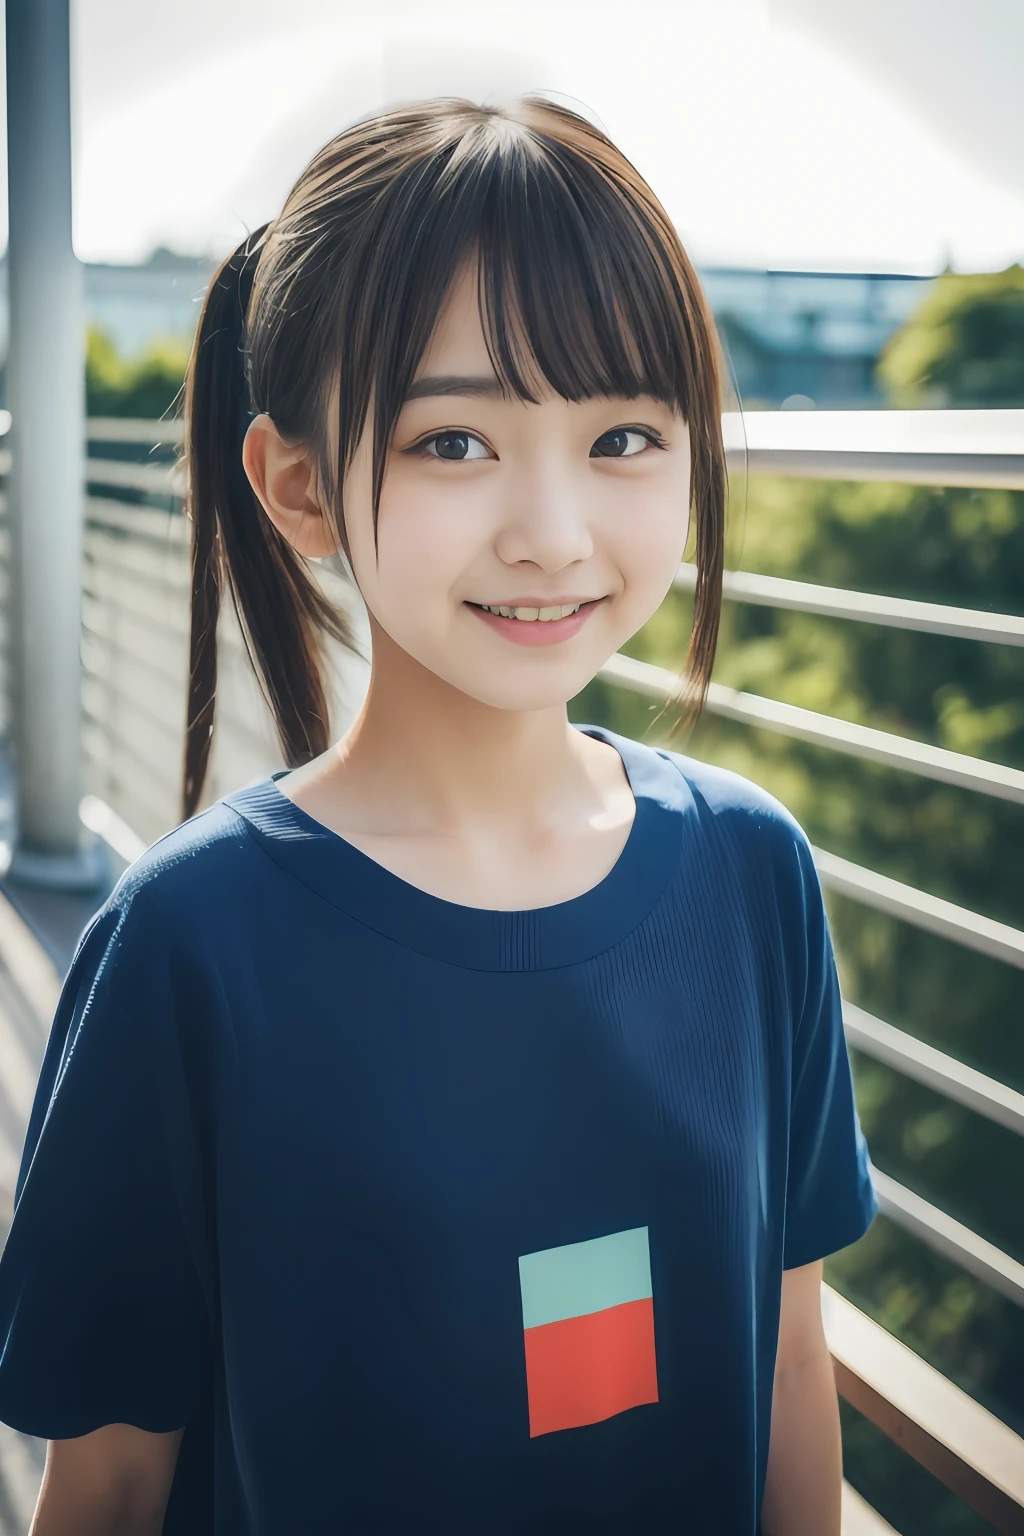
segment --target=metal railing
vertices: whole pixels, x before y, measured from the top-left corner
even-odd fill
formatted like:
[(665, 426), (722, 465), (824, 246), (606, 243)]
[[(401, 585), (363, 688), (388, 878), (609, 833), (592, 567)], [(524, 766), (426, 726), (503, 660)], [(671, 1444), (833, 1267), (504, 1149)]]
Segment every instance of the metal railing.
[[(175, 510), (183, 486), (172, 463), (127, 463), (125, 446), (171, 448), (180, 441), (180, 424), (96, 419), (89, 422), (84, 641), (87, 758), (92, 786), (82, 817), (128, 860), (176, 820), (176, 779), (185, 683), (186, 526)], [(1024, 1440), (826, 1285), (822, 1303), (839, 1389), (848, 1400), (1002, 1533), (1024, 1533)], [(1024, 411), (755, 413), (725, 419), (732, 469), (832, 478), (1024, 489)], [(998, 799), (1024, 804), (1024, 772), (775, 700), (711, 684), (707, 712)], [(729, 570), (723, 583), (726, 599), (1005, 645), (1024, 645), (1024, 616), (995, 614)], [(1024, 967), (1024, 932), (816, 847), (812, 850), (822, 885), (866, 906), (1019, 968)], [(844, 1000), (844, 1028), (850, 1046), (1012, 1132), (1024, 1133), (1024, 1095)], [(1024, 1306), (1024, 1266), (880, 1170), (873, 1170), (879, 1207), (894, 1223), (1016, 1304)], [(239, 637), (229, 633), (222, 687), (221, 765), (211, 781), (211, 796), (276, 764), (277, 749), (268, 713), (252, 681)], [(617, 653), (599, 673), (607, 683), (663, 701), (676, 691), (676, 674)], [(844, 1488), (844, 1531), (877, 1532), (890, 1529), (848, 1487)], [(357, 700), (366, 670), (338, 656), (336, 678), (350, 705)], [(675, 578), (678, 590), (693, 590), (696, 571), (684, 563)], [(344, 602), (353, 596), (337, 584), (332, 595)]]
[[(800, 476), (1024, 490), (1024, 411), (754, 413), (725, 420), (732, 470)], [(841, 1394), (1002, 1533), (1024, 1533), (1024, 1442), (1012, 1430), (826, 1286), (826, 1329)], [(1024, 803), (1024, 772), (782, 702), (711, 684), (707, 712), (1018, 804)], [(1007, 645), (1024, 645), (1024, 618), (851, 591), (731, 570), (723, 579), (726, 600), (774, 606), (850, 620)], [(813, 855), (823, 885), (860, 903), (1016, 967), (1024, 969), (1024, 932), (815, 847)], [(844, 1026), (849, 1045), (1017, 1134), (1024, 1134), (1024, 1095), (844, 1001)], [(1024, 1307), (1024, 1265), (879, 1169), (872, 1170), (880, 1211), (914, 1237), (1015, 1303)], [(676, 692), (676, 674), (619, 654), (599, 674), (608, 682), (663, 701)], [(684, 564), (674, 585), (693, 591), (697, 570)]]
[(829, 411), (727, 413), (723, 421), (731, 468), (823, 479), (878, 480), (916, 484), (1011, 489), (1024, 487), (1024, 410)]
[[(181, 477), (167, 451), (181, 442), (181, 423), (94, 418), (88, 422), (87, 490), (83, 595), (83, 689), (86, 798), (88, 822), (122, 857), (127, 849), (153, 841), (177, 822), (186, 695), (188, 636), (188, 525), (180, 513)], [(272, 717), (253, 674), (230, 604), (225, 603), (220, 622), (216, 729), (206, 801), (280, 765), (280, 752)], [(366, 665), (328, 644), (327, 657), (333, 721), (345, 720), (357, 706), (365, 683)], [(319, 578), (335, 602), (350, 609), (358, 630), (362, 623), (361, 605), (333, 572), (324, 568)], [(132, 462), (124, 455), (133, 449), (163, 449), (163, 461)], [(118, 817), (119, 831), (110, 836), (112, 813)]]
[(840, 1394), (998, 1531), (1013, 1536), (1024, 1528), (1024, 1468), (1021, 1439), (961, 1389), (828, 1286), (823, 1286), (823, 1316)]

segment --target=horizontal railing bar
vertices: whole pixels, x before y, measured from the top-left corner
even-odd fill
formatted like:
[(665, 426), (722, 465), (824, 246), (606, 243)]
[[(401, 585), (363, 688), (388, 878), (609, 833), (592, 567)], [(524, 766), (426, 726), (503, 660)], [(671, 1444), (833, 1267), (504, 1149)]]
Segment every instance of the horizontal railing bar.
[(881, 1212), (933, 1250), (992, 1287), (1017, 1305), (1024, 1307), (1024, 1265), (891, 1177), (872, 1167), (872, 1179)]
[[(708, 690), (706, 708), (710, 713), (776, 732), (925, 777), (1020, 804), (1024, 803), (1024, 771), (1019, 770), (771, 699), (712, 683)], [(678, 691), (678, 679), (671, 670), (616, 653), (597, 674), (609, 681), (663, 701)]]
[(89, 794), (81, 800), (79, 810), (80, 819), (85, 826), (103, 839), (125, 863), (130, 865), (146, 851), (147, 843), (100, 797)]
[(965, 409), (754, 411), (723, 413), (723, 433), (728, 446), (786, 450), (801, 448), (816, 451), (899, 452), (917, 456), (944, 453), (960, 456), (993, 456), (1013, 459), (1024, 454), (1024, 408)]
[(899, 1536), (895, 1529), (879, 1515), (844, 1477), (841, 1487), (841, 1536)]
[(1024, 1135), (1024, 1095), (844, 1000), (843, 1013), (846, 1039), (851, 1046), (897, 1071), (1017, 1134)]
[(870, 481), (966, 488), (1015, 490), (1024, 489), (1024, 456), (930, 454), (873, 454), (854, 450), (849, 452), (816, 452), (812, 450), (756, 449), (745, 455), (730, 452), (728, 462), (731, 471), (783, 475), (802, 478), (864, 482)]
[[(867, 593), (741, 571), (726, 571), (723, 576), (723, 596), (732, 600), (922, 632), (1024, 647), (1024, 617)], [(697, 572), (693, 563), (683, 561), (673, 583), (678, 589), (691, 591), (695, 588)]]
[(89, 485), (104, 485), (138, 490), (143, 492), (179, 496), (183, 495), (184, 487), (180, 465), (138, 464), (113, 459), (91, 458), (86, 461), (86, 480)]
[(730, 466), (734, 470), (830, 479), (889, 480), (903, 483), (1012, 489), (1024, 488), (1024, 410), (838, 411), (724, 413), (723, 426)]
[(87, 422), (87, 437), (90, 442), (96, 441), (150, 444), (177, 444), (183, 441), (184, 424), (182, 419), (150, 420), (127, 418), (106, 418), (90, 417)]
[(839, 1393), (891, 1439), (1004, 1536), (1024, 1536), (1024, 1442), (1012, 1429), (866, 1314), (860, 1311), (830, 1286), (822, 1284), (822, 1315)]
[(1024, 932), (1013, 927), (817, 848), (812, 846), (812, 853), (823, 885), (843, 895), (932, 933), (1019, 968), (1024, 968)]
[(190, 525), (185, 519), (168, 510), (144, 506), (131, 506), (121, 501), (91, 493), (86, 498), (86, 524), (104, 531), (127, 535), (134, 540), (145, 540), (165, 552), (170, 544), (187, 549), (190, 533)]

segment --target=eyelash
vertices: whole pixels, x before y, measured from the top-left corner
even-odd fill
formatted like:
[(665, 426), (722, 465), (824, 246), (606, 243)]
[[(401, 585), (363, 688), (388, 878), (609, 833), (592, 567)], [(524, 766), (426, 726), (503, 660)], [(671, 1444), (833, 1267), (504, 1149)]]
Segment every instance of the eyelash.
[(627, 424), (609, 431), (634, 431), (645, 437), (652, 446), (663, 449), (667, 447), (667, 441), (655, 429), (635, 424)]
[[(422, 453), (429, 444), (443, 437), (457, 434), (467, 436), (477, 442), (483, 442), (479, 435), (460, 427), (449, 427), (431, 433), (413, 444), (405, 451), (411, 454)], [(618, 431), (629, 431), (636, 432), (645, 438), (651, 446), (661, 449), (667, 448), (667, 442), (655, 429), (635, 424), (625, 424), (600, 435), (602, 437)], [(434, 458), (440, 455), (429, 455)], [(594, 441), (600, 441), (600, 437)]]

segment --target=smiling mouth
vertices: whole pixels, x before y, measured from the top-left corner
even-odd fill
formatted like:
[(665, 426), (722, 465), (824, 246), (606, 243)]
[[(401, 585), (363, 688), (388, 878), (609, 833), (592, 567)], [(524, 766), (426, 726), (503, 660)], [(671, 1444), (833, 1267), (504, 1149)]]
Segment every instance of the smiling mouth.
[(470, 602), (466, 605), (495, 616), (526, 622), (555, 622), (568, 617), (603, 600), (599, 598), (572, 603), (554, 604), (540, 606), (518, 605), (490, 605)]

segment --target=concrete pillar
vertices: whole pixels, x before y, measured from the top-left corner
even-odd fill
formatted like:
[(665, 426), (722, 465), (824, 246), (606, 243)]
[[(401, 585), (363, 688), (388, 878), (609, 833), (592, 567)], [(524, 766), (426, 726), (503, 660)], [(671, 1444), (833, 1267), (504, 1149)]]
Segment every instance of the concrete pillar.
[(82, 790), (81, 705), (81, 573), (84, 497), (84, 289), (82, 268), (72, 249), (69, 0), (6, 0), (9, 237), (8, 260), (10, 327), (7, 380), (12, 468), (9, 484), (9, 515), (12, 540), (10, 662), (19, 830), (9, 876), (24, 881), (67, 889), (90, 889), (103, 879), (95, 843), (85, 843), (78, 813)]

